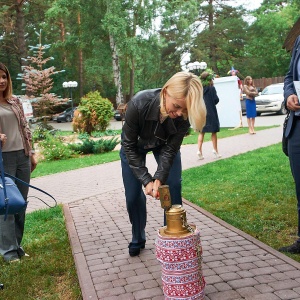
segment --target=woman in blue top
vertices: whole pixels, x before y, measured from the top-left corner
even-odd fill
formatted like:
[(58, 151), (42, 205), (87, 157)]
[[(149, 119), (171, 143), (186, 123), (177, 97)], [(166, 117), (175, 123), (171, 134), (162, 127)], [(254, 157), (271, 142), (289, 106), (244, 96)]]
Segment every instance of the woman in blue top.
[(249, 129), (249, 133), (252, 134), (256, 134), (254, 127), (255, 123), (255, 119), (257, 115), (256, 110), (256, 105), (255, 98), (258, 94), (256, 87), (254, 86), (252, 77), (248, 76), (244, 79), (244, 85), (243, 90), (246, 95), (246, 111), (247, 121)]

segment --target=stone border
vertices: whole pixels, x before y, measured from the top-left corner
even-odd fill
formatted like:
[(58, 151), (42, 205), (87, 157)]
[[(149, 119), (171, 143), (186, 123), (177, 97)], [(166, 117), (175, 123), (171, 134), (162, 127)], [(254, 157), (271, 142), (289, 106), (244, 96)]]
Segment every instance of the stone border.
[(63, 211), (65, 218), (66, 222), (66, 226), (69, 238), (74, 259), (76, 267), (79, 283), (81, 290), (83, 300), (96, 300), (98, 299), (97, 295), (88, 267), (85, 257), (83, 253), (79, 239), (77, 233), (73, 220), (68, 204), (63, 204)]

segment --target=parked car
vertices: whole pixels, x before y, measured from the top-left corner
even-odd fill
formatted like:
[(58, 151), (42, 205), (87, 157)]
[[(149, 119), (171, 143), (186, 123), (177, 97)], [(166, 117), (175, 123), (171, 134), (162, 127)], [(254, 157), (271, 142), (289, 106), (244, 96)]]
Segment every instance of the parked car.
[(71, 122), (73, 120), (74, 112), (77, 108), (78, 107), (74, 107), (73, 110), (70, 106), (70, 108), (67, 108), (66, 110), (59, 114), (53, 115), (52, 120), (58, 122), (58, 123), (65, 122)]
[(287, 114), (287, 111), (284, 105), (283, 87), (283, 83), (280, 83), (276, 84), (272, 84), (264, 88), (262, 92), (258, 94), (260, 95), (256, 97), (255, 96), (256, 104), (257, 115), (260, 115), (262, 113), (267, 113), (274, 112), (281, 115)]
[(121, 114), (119, 110), (115, 110), (114, 115), (114, 119), (117, 121), (121, 121), (124, 119), (124, 115), (122, 112)]

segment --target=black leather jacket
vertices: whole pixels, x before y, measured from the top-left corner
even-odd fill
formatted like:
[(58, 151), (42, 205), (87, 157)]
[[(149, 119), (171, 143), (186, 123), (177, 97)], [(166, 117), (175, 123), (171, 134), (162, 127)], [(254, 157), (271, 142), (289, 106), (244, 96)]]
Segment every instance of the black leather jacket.
[[(129, 164), (135, 175), (142, 183), (145, 187), (151, 181), (158, 179), (164, 184), (166, 181), (175, 156), (180, 148), (182, 141), (190, 126), (189, 121), (185, 120), (181, 117), (174, 119), (169, 118), (165, 119), (163, 123), (160, 123), (160, 93), (161, 89), (143, 90), (136, 94), (128, 104), (125, 117), (125, 122), (122, 130), (121, 143), (126, 155)], [(145, 152), (158, 149), (160, 157), (157, 169), (153, 177), (148, 173), (148, 169), (145, 165)]]

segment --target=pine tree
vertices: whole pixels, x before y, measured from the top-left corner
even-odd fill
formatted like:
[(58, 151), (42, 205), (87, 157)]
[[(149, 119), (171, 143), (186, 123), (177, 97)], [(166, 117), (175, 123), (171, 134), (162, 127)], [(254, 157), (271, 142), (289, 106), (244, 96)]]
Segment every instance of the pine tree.
[(29, 50), (32, 51), (33, 55), (26, 58), (22, 58), (26, 63), (26, 65), (22, 67), (23, 72), (18, 79), (22, 79), (25, 83), (21, 84), (24, 88), (26, 96), (33, 99), (32, 104), (34, 111), (35, 116), (39, 117), (47, 115), (53, 112), (53, 107), (59, 105), (66, 103), (70, 99), (64, 99), (60, 98), (55, 94), (50, 92), (53, 86), (53, 82), (52, 75), (65, 71), (56, 71), (54, 66), (45, 69), (45, 66), (49, 61), (55, 59), (52, 57), (44, 57), (47, 49), (49, 49), (51, 45), (46, 44), (42, 46), (41, 39), (41, 30), (40, 33), (36, 32), (39, 38), (39, 43), (35, 46), (29, 46)]

